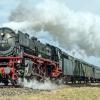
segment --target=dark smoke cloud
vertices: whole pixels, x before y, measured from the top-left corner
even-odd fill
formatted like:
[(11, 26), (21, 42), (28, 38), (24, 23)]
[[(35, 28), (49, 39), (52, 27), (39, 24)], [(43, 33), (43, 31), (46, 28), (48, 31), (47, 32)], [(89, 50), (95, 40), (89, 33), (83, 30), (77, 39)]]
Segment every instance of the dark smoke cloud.
[(90, 55), (99, 56), (100, 52), (99, 53), (100, 47), (100, 29), (99, 31), (100, 25), (100, 17), (92, 14), (88, 13), (75, 12), (67, 7), (66, 2), (63, 0), (26, 0), (21, 0), (19, 4), (15, 10), (13, 10), (9, 18), (9, 20), (14, 22), (17, 23), (27, 23), (22, 27), (29, 27), (27, 28), (28, 30), (30, 26), (32, 30), (38, 32), (42, 30), (45, 32), (46, 31), (50, 33), (50, 35), (52, 35), (54, 40), (58, 40), (58, 41), (60, 45), (61, 46), (66, 49), (69, 50), (75, 49), (75, 51), (80, 52), (80, 51), (84, 52), (83, 55), (85, 54)]

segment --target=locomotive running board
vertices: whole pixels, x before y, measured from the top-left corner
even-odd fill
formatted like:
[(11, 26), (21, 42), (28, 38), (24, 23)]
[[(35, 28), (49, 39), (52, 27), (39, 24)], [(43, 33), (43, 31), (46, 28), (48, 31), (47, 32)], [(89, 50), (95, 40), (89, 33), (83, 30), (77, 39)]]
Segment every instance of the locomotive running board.
[(0, 60), (3, 59), (22, 59), (22, 57), (20, 56), (15, 57), (11, 56), (6, 56), (8, 57), (4, 56), (0, 56)]

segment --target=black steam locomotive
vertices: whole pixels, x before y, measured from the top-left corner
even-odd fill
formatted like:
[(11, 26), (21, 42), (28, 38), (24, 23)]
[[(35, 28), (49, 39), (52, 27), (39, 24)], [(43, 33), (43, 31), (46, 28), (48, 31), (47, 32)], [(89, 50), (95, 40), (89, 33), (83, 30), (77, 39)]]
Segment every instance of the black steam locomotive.
[(52, 80), (59, 80), (63, 79), (65, 83), (66, 82), (80, 82), (82, 81), (87, 82), (91, 82), (100, 81), (100, 68), (98, 68), (93, 65), (87, 63), (81, 60), (75, 58), (62, 51), (62, 50), (52, 45), (48, 44), (44, 44), (39, 41), (36, 37), (31, 37), (31, 39), (27, 33), (23, 33), (20, 31), (19, 30), (16, 34), (12, 29), (4, 27), (2, 28), (0, 28), (0, 82), (4, 83), (6, 86), (10, 82), (14, 85), (16, 85), (19, 77), (24, 78), (30, 79), (45, 80), (48, 78)]

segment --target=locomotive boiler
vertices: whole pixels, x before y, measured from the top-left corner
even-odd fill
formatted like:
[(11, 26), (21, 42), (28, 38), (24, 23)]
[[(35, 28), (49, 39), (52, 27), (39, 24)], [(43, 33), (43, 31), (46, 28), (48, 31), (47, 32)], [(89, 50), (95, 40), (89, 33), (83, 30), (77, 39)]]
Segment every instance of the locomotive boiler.
[(14, 54), (15, 40), (15, 32), (10, 29), (6, 28), (0, 28), (0, 56), (4, 56), (11, 55), (13, 52)]

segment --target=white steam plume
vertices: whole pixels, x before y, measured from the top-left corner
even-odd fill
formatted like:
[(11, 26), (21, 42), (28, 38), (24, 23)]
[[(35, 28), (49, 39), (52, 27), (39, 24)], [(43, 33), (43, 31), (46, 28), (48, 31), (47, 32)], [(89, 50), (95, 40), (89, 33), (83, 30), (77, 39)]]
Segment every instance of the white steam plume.
[(24, 78), (22, 82), (22, 79), (19, 79), (19, 84), (25, 87), (33, 89), (44, 90), (50, 90), (58, 88), (58, 86), (50, 81), (50, 80), (43, 82), (45, 83), (39, 82), (36, 80), (31, 80), (29, 81), (25, 79)]
[(66, 49), (78, 48), (79, 49), (83, 50), (86, 54), (91, 55), (99, 56), (100, 52), (99, 53), (100, 47), (100, 17), (92, 14), (91, 13), (87, 13), (75, 12), (67, 7), (66, 2), (63, 0), (37, 0), (37, 2), (34, 0), (35, 4), (33, 4), (32, 0), (26, 0), (28, 1), (22, 0), (21, 1), (20, 3), (15, 10), (13, 10), (9, 18), (10, 21), (18, 22), (22, 22), (26, 21), (30, 24), (26, 24), (26, 26), (30, 27), (35, 31), (41, 31), (41, 30), (49, 32), (53, 37), (53, 39), (54, 39), (58, 40), (59, 44)]

